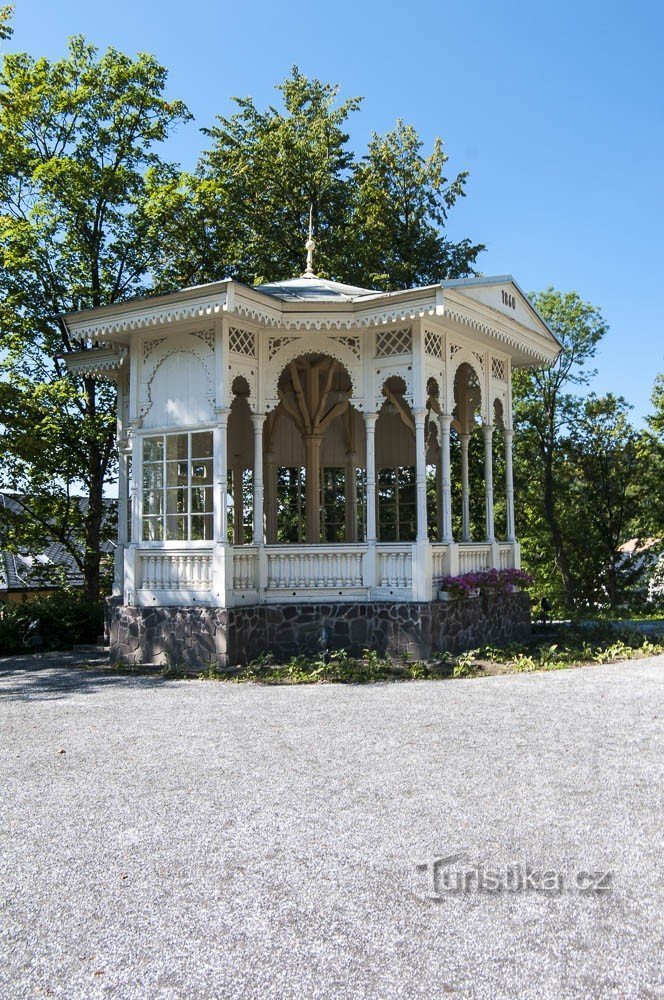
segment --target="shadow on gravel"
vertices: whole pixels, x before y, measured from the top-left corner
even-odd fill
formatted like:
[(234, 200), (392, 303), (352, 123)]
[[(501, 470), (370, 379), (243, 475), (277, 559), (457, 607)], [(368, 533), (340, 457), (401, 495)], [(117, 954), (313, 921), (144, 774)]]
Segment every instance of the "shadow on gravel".
[(80, 694), (91, 694), (112, 686), (154, 687), (166, 684), (170, 680), (160, 675), (128, 674), (108, 672), (103, 669), (107, 662), (105, 657), (91, 657), (83, 659), (79, 656), (64, 653), (35, 656), (13, 657), (0, 660), (0, 702), (8, 701), (57, 700)]

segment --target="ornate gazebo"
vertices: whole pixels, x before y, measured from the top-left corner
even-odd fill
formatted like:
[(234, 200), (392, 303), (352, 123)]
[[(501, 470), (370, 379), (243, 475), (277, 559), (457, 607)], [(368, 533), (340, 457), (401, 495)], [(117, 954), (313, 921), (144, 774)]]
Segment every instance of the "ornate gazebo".
[[(115, 379), (118, 391), (119, 508), (114, 591), (109, 614), (112, 658), (133, 661), (233, 664), (269, 648), (283, 653), (318, 645), (322, 630), (330, 643), (427, 655), (433, 649), (511, 637), (530, 623), (525, 595), (503, 599), (499, 613), (485, 601), (444, 603), (438, 599), (441, 579), (468, 571), (520, 566), (519, 546), (515, 536), (512, 461), (511, 375), (514, 368), (550, 364), (560, 350), (557, 340), (510, 276), (449, 280), (436, 285), (386, 293), (317, 278), (312, 270), (310, 244), (308, 268), (301, 278), (251, 287), (229, 280), (68, 315), (64, 322), (81, 349), (66, 356), (70, 370)], [(483, 448), (483, 523), (472, 537), (470, 453)], [(500, 440), (504, 480), (494, 482), (494, 445)], [(494, 497), (501, 499), (503, 531), (499, 539), (494, 526)]]

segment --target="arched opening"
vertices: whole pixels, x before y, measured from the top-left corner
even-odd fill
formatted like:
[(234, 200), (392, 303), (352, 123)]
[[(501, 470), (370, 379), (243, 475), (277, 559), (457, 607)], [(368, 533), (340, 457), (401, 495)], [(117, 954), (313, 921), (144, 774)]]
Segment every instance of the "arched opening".
[(451, 444), (452, 463), (456, 473), (452, 476), (453, 504), (453, 535), (468, 543), (474, 538), (484, 538), (484, 505), (483, 441), (480, 434), (475, 432), (479, 429), (482, 398), (480, 382), (474, 367), (469, 362), (461, 362), (455, 373), (453, 391), (454, 401)]
[[(495, 398), (493, 404), (493, 424), (495, 428), (492, 444), (493, 470), (494, 484), (505, 482), (506, 445), (504, 432), (506, 428), (504, 417), (504, 407), (501, 398)], [(507, 521), (507, 499), (504, 490), (498, 489), (494, 491), (494, 521), (496, 538), (506, 538), (509, 533)]]
[(237, 376), (232, 383), (232, 399), (228, 421), (227, 433), (228, 449), (228, 539), (237, 545), (251, 542), (253, 529), (253, 432), (249, 402), (250, 388), (246, 379), (242, 376)]
[(267, 417), (264, 435), (266, 517), (266, 535), (268, 543), (276, 542), (339, 543), (356, 541), (364, 536), (365, 512), (365, 453), (364, 426), (361, 416), (351, 404), (352, 386), (349, 374), (340, 362), (324, 354), (305, 354), (286, 364), (278, 382), (279, 406)]
[(392, 376), (385, 381), (381, 392), (385, 399), (380, 409), (376, 425), (376, 468), (378, 540), (386, 542), (414, 541), (417, 535), (417, 518), (415, 424), (411, 408), (405, 398), (406, 384), (400, 376)]

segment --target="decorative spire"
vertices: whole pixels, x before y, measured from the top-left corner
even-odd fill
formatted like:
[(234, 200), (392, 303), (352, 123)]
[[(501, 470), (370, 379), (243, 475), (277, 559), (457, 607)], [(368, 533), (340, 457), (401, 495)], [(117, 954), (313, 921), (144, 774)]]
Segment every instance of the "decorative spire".
[(308, 238), (305, 245), (307, 252), (306, 270), (301, 277), (312, 278), (316, 277), (313, 268), (313, 254), (316, 244), (313, 238), (313, 205), (310, 206), (309, 229)]

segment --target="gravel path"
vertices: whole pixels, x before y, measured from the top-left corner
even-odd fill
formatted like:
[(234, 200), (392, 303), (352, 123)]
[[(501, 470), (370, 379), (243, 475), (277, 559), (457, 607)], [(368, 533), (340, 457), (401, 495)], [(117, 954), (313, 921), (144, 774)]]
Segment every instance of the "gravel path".
[[(467, 680), (365, 686), (267, 687), (89, 674), (53, 659), (40, 663), (0, 661), (0, 827), (2, 891), (0, 914), (0, 996), (87, 998), (437, 998), (447, 995), (483, 998), (664, 997), (662, 904), (664, 657), (600, 667)], [(562, 883), (560, 891), (521, 887), (512, 871), (509, 890), (479, 892), (473, 866), (481, 863), (501, 875), (509, 865), (551, 870)], [(590, 882), (581, 872), (601, 872), (606, 891), (579, 891)], [(437, 866), (435, 892), (431, 856), (462, 855)], [(458, 873), (463, 892), (450, 893)]]

